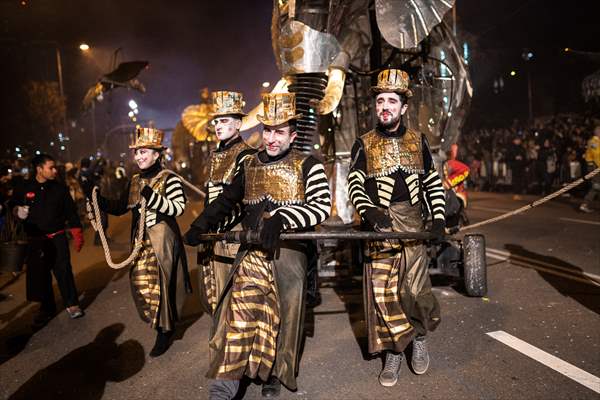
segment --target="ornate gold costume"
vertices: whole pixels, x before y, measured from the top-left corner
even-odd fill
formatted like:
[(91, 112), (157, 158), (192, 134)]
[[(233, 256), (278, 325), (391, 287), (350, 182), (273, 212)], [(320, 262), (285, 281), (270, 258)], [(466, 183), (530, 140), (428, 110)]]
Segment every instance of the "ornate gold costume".
[[(149, 185), (151, 180), (147, 179), (141, 178), (140, 174), (133, 175), (131, 180), (128, 201), (128, 209), (134, 208), (139, 204), (141, 196), (141, 191), (144, 186)], [(159, 193), (162, 193), (165, 186), (167, 175), (164, 175), (163, 178), (158, 180), (152, 187), (152, 189)]]
[(260, 161), (257, 154), (245, 161), (245, 192), (244, 203), (249, 204), (257, 204), (266, 199), (268, 199), (277, 205), (296, 204), (300, 204), (304, 203), (305, 199), (302, 165), (306, 157), (293, 149), (287, 156), (275, 162), (266, 164)]
[(366, 159), (367, 177), (372, 177), (385, 176), (395, 172), (400, 169), (409, 174), (417, 173), (424, 174), (424, 165), (422, 151), (422, 138), (420, 133), (409, 129), (405, 133), (402, 137), (385, 137), (373, 130), (361, 136), (365, 151)]
[(231, 184), (234, 176), (236, 165), (236, 160), (239, 154), (243, 151), (252, 148), (244, 142), (242, 141), (234, 145), (230, 148), (226, 150), (218, 152), (216, 151), (211, 152), (210, 164), (208, 182), (215, 184)]

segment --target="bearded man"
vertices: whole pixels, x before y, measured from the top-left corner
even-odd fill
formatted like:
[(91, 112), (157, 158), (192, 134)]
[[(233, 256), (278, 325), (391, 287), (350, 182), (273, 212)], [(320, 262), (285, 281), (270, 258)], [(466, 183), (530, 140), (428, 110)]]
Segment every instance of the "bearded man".
[[(352, 162), (348, 180), (350, 198), (365, 225), (374, 231), (422, 232), (431, 214), (432, 222), (431, 232), (438, 236), (444, 233), (444, 190), (433, 161), (425, 135), (406, 127), (403, 120), (412, 93), (408, 87), (408, 76), (406, 72), (395, 69), (386, 69), (379, 74), (377, 86), (373, 87), (378, 124), (376, 128), (358, 138), (352, 149)], [(431, 290), (431, 284), (427, 269), (428, 259), (424, 243), (416, 240), (369, 242), (363, 280), (369, 353), (384, 355), (384, 366), (379, 376), (379, 382), (384, 386), (393, 386), (397, 382), (404, 350), (412, 341), (413, 349), (411, 362), (414, 373), (423, 374), (429, 367), (429, 357), (425, 337), (426, 333), (435, 329), (440, 321), (439, 305)]]

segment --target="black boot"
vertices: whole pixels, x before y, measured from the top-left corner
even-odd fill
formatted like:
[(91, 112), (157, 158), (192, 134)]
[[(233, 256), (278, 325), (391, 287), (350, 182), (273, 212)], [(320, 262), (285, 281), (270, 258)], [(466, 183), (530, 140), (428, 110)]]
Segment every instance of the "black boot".
[(173, 330), (164, 332), (161, 328), (157, 328), (157, 334), (154, 346), (148, 355), (151, 357), (157, 357), (165, 353), (168, 349), (170, 345), (170, 340), (173, 334)]
[(275, 376), (271, 376), (267, 382), (263, 383), (261, 392), (262, 396), (267, 398), (271, 398), (279, 396), (281, 389), (281, 384), (279, 380)]

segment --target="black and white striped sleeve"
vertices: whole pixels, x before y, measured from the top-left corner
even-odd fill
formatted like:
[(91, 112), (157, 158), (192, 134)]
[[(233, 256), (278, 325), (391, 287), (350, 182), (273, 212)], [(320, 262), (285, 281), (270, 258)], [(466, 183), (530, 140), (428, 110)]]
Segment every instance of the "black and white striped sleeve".
[(425, 200), (434, 220), (437, 219), (445, 220), (445, 194), (442, 182), (436, 169), (425, 136), (423, 136), (423, 146), (425, 173), (421, 178), (423, 190), (425, 193)]
[(147, 199), (147, 208), (163, 214), (169, 216), (177, 217), (183, 214), (185, 209), (186, 200), (181, 180), (179, 177), (172, 175), (166, 179), (165, 195), (164, 196), (152, 190), (152, 194)]
[(367, 193), (365, 188), (366, 172), (366, 159), (363, 147), (359, 138), (353, 146), (351, 154), (352, 163), (348, 177), (348, 189), (349, 197), (360, 216), (369, 208), (377, 208), (377, 207)]
[(305, 203), (301, 205), (288, 205), (280, 207), (273, 211), (272, 214), (279, 213), (284, 219), (284, 229), (302, 229), (317, 225), (323, 222), (330, 216), (332, 203), (329, 183), (322, 163), (315, 158), (311, 156), (304, 161), (303, 168), (303, 177), (305, 185)]

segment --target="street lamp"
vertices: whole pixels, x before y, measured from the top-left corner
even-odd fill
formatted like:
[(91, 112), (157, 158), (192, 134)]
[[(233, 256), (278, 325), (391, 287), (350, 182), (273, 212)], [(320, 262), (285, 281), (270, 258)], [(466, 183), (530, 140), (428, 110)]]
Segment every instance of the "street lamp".
[(533, 120), (533, 114), (532, 91), (532, 87), (531, 66), (530, 61), (534, 58), (534, 54), (530, 51), (528, 49), (524, 49), (522, 53), (522, 57), (524, 61), (528, 64), (527, 73), (528, 97), (528, 105), (529, 121), (532, 122)]
[(89, 50), (90, 48), (90, 46), (89, 45), (85, 43), (81, 43), (79, 46), (79, 49), (84, 52)]

